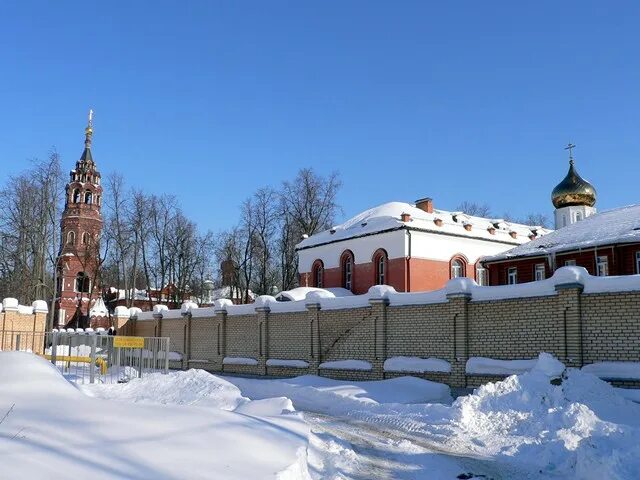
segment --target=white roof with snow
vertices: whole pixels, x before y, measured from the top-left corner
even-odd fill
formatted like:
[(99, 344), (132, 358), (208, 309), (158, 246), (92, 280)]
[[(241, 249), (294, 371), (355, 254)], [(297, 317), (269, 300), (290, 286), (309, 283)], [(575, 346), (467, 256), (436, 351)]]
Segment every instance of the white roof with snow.
[(338, 287), (330, 288), (306, 287), (297, 287), (290, 290), (280, 292), (274, 297), (279, 301), (295, 301), (304, 300), (309, 292), (329, 292), (335, 297), (342, 297), (353, 296), (353, 293), (347, 289)]
[[(298, 250), (343, 240), (404, 228), (462, 236), (519, 245), (530, 241), (529, 236), (533, 233), (539, 236), (544, 235), (552, 231), (541, 227), (531, 226), (508, 222), (503, 219), (492, 219), (467, 215), (463, 212), (452, 212), (434, 209), (433, 213), (426, 212), (409, 203), (399, 202), (389, 202), (362, 212), (349, 220), (328, 230), (315, 234), (304, 240), (297, 245)], [(404, 213), (411, 215), (411, 220), (403, 223), (400, 216)], [(442, 221), (441, 227), (435, 224), (438, 219)], [(489, 228), (495, 228), (494, 235), (489, 232)], [(511, 236), (511, 232), (517, 233), (516, 239)], [(471, 229), (467, 230), (464, 225), (471, 225)]]
[(108, 315), (108, 311), (106, 306), (102, 298), (103, 297), (98, 297), (94, 304), (90, 310), (90, 317), (95, 317), (106, 316)]
[(590, 216), (579, 222), (569, 225), (540, 238), (497, 255), (484, 258), (488, 262), (505, 260), (513, 258), (547, 255), (607, 245), (635, 243), (640, 243), (640, 205), (632, 205), (607, 211)]

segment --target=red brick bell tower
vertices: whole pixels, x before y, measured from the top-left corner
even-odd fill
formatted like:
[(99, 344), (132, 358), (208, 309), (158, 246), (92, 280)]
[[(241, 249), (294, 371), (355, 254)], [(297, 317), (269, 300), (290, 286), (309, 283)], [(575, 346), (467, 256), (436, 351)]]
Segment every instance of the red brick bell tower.
[(70, 180), (66, 187), (66, 200), (61, 222), (61, 246), (57, 264), (58, 270), (56, 317), (54, 325), (89, 326), (89, 310), (100, 295), (99, 280), (99, 244), (103, 221), (101, 215), (102, 195), (101, 176), (92, 157), (91, 146), (93, 130), (93, 111), (90, 109), (87, 128), (85, 130), (85, 148), (74, 170), (70, 171)]

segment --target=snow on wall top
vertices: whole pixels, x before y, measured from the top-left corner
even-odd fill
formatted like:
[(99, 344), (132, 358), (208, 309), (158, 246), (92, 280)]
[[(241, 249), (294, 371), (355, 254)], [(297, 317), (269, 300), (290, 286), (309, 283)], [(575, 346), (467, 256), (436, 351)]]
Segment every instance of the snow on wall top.
[[(313, 235), (299, 243), (296, 247), (299, 250), (319, 245), (405, 227), (415, 229), (460, 235), (494, 241), (499, 241), (518, 245), (529, 241), (529, 236), (533, 233), (540, 235), (546, 235), (552, 230), (508, 222), (502, 219), (492, 219), (467, 215), (463, 212), (452, 212), (434, 209), (433, 213), (426, 212), (409, 203), (399, 202), (389, 202), (365, 211), (342, 223), (322, 232)], [(403, 222), (400, 217), (403, 213), (412, 216), (408, 222)], [(489, 232), (490, 228), (496, 229), (494, 235)], [(511, 236), (511, 232), (517, 233), (516, 239)], [(441, 220), (441, 226), (435, 224), (436, 220)], [(472, 227), (467, 230), (464, 225)]]
[(640, 242), (640, 205), (632, 205), (607, 211), (590, 216), (583, 220), (554, 231), (543, 237), (519, 246), (500, 254), (485, 258), (484, 261), (490, 262), (504, 260), (512, 258), (548, 255), (585, 248), (622, 243), (631, 243)]
[[(467, 278), (458, 278), (450, 280), (443, 289), (423, 292), (396, 292), (393, 287), (385, 285), (372, 286), (366, 294), (338, 297), (328, 291), (320, 289), (309, 291), (303, 299), (288, 301), (277, 301), (274, 297), (266, 295), (259, 296), (253, 304), (234, 305), (230, 301), (218, 300), (213, 308), (193, 308), (187, 311), (194, 317), (206, 317), (215, 315), (219, 311), (224, 311), (228, 315), (252, 315), (260, 308), (267, 309), (272, 313), (305, 312), (311, 305), (318, 306), (323, 310), (333, 310), (368, 307), (373, 303), (383, 301), (391, 307), (400, 306), (433, 304), (447, 302), (449, 296), (465, 295), (473, 302), (556, 295), (558, 285), (582, 285), (584, 294), (612, 292), (640, 291), (640, 275), (633, 275), (604, 277), (592, 276), (582, 267), (560, 267), (552, 277), (544, 280), (512, 285), (494, 286), (478, 286), (474, 280)], [(140, 312), (131, 315), (139, 320), (151, 320), (154, 315), (164, 318), (180, 318), (185, 312), (179, 309), (171, 310), (164, 308), (154, 312)]]

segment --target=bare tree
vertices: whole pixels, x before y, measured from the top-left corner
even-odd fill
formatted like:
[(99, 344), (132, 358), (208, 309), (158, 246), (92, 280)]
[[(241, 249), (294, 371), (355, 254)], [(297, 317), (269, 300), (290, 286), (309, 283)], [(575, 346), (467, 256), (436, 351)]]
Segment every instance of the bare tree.
[(0, 192), (0, 293), (5, 296), (15, 296), (24, 304), (37, 299), (48, 299), (54, 304), (55, 266), (59, 245), (59, 223), (62, 196), (60, 163), (58, 153), (53, 150), (46, 161), (33, 160), (31, 167), (21, 174), (10, 178)]
[(456, 211), (461, 211), (469, 215), (474, 216), (483, 217), (487, 218), (492, 216), (491, 209), (489, 205), (485, 203), (481, 204), (465, 200), (456, 207)]
[(528, 213), (525, 217), (521, 218), (516, 217), (508, 212), (503, 213), (503, 218), (507, 221), (515, 223), (518, 223), (530, 226), (537, 226), (545, 228), (549, 228), (549, 224), (550, 225), (548, 216), (542, 213)]
[(312, 235), (330, 227), (340, 209), (336, 199), (341, 183), (338, 175), (335, 171), (327, 177), (323, 177), (317, 174), (310, 168), (302, 168), (293, 181), (287, 181), (283, 183), (280, 199), (281, 226), (280, 231), (279, 250), (282, 290), (289, 289), (297, 285), (298, 258), (294, 247), (301, 241), (303, 235)]

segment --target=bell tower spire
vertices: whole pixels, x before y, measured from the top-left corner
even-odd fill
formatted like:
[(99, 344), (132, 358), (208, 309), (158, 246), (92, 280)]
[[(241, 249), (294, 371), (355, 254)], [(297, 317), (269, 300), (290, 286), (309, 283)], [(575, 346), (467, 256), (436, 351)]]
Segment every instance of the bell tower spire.
[(90, 310), (100, 295), (99, 273), (100, 259), (100, 239), (103, 223), (101, 214), (102, 196), (101, 176), (92, 157), (91, 148), (93, 129), (93, 110), (90, 110), (85, 131), (85, 141), (84, 150), (74, 169), (70, 171), (69, 181), (66, 187), (66, 199), (61, 221), (61, 246), (57, 264), (58, 275), (56, 312), (57, 310), (57, 325), (67, 325), (70, 321), (75, 326), (88, 326)]
[(94, 113), (92, 109), (90, 109), (88, 115), (88, 123), (86, 128), (85, 129), (85, 148), (91, 148), (91, 143), (93, 131), (93, 113)]
[(80, 162), (84, 162), (89, 164), (93, 164), (93, 160), (91, 152), (91, 147), (93, 131), (93, 117), (94, 111), (90, 108), (88, 115), (88, 121), (87, 125), (85, 129), (85, 147), (80, 159)]

